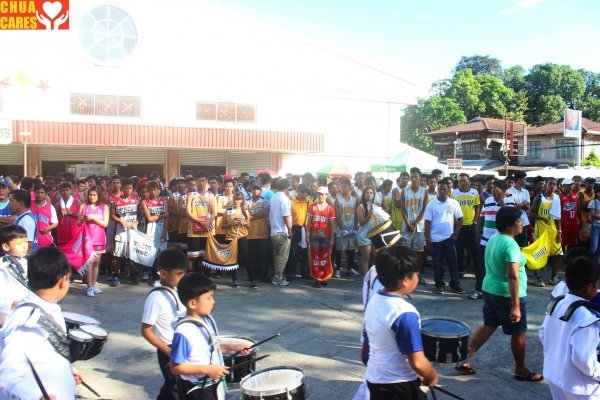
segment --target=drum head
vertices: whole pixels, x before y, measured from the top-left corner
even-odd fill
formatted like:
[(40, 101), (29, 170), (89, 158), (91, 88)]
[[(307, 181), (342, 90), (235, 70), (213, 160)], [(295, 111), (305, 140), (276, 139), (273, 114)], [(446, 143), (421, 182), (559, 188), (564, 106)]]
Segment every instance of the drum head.
[(469, 326), (462, 322), (454, 319), (446, 318), (433, 318), (421, 320), (421, 330), (422, 334), (429, 336), (445, 338), (449, 338), (462, 337), (470, 334), (471, 331)]
[(77, 329), (71, 329), (68, 334), (70, 339), (80, 342), (89, 342), (93, 341), (93, 337), (89, 334), (81, 330)]
[(241, 380), (241, 390), (243, 394), (254, 396), (269, 396), (284, 393), (288, 390), (293, 390), (303, 385), (304, 375), (303, 371), (299, 368), (291, 367), (273, 367), (254, 372)]
[(91, 317), (82, 314), (71, 312), (63, 311), (62, 313), (65, 320), (66, 321), (73, 323), (77, 325), (100, 325), (99, 321)]
[[(225, 336), (220, 336), (219, 338), (221, 342), (221, 344), (230, 345), (240, 345), (242, 344), (247, 346), (248, 347), (252, 346), (257, 341), (247, 338), (243, 337)], [(228, 352), (224, 353), (224, 357), (225, 356), (233, 354), (235, 352)], [(253, 352), (257, 351), (257, 348), (253, 348), (252, 351)]]
[(107, 337), (108, 336), (108, 332), (102, 328), (98, 326), (90, 325), (81, 325), (79, 329), (87, 333), (93, 337), (94, 338), (99, 339), (103, 339)]

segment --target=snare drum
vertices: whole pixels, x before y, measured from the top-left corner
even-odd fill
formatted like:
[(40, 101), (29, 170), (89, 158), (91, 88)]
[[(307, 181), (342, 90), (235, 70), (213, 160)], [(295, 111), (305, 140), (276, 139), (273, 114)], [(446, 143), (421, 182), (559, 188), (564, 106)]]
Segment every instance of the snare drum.
[(98, 326), (90, 325), (84, 325), (80, 327), (80, 330), (90, 335), (93, 339), (92, 343), (88, 348), (86, 353), (82, 359), (83, 360), (87, 360), (99, 354), (108, 338), (108, 332), (102, 328)]
[(422, 320), (421, 325), (421, 332), (425, 355), (432, 362), (449, 364), (462, 362), (468, 358), (468, 344), (469, 336), (471, 331), (469, 326), (460, 321), (448, 318), (432, 318)]
[(67, 331), (74, 329), (79, 329), (83, 325), (96, 325), (94, 326), (100, 325), (99, 321), (91, 317), (81, 314), (67, 311), (63, 311), (62, 313), (65, 320)]
[(304, 374), (302, 369), (294, 367), (273, 367), (254, 372), (242, 379), (241, 386), (242, 400), (305, 400), (307, 395), (304, 379)]
[[(255, 371), (255, 362), (249, 363), (244, 366), (230, 370), (230, 374), (226, 376), (226, 383), (239, 383), (242, 379), (244, 377)], [(229, 357), (235, 352), (224, 353), (225, 365), (230, 368), (237, 364), (255, 359), (258, 348), (253, 348), (251, 353), (246, 355), (237, 355), (233, 358)], [(248, 338), (229, 336), (220, 336), (221, 344), (230, 345), (238, 345), (242, 344), (248, 347), (252, 346), (256, 341)]]
[(85, 360), (85, 357), (91, 346), (92, 346), (93, 338), (90, 334), (78, 329), (72, 329), (68, 331), (68, 335), (70, 342), (70, 349), (71, 363), (79, 360)]
[(367, 235), (371, 239), (372, 245), (375, 249), (383, 247), (388, 247), (394, 245), (402, 237), (399, 231), (393, 225), (391, 220), (388, 220), (379, 224), (370, 230)]

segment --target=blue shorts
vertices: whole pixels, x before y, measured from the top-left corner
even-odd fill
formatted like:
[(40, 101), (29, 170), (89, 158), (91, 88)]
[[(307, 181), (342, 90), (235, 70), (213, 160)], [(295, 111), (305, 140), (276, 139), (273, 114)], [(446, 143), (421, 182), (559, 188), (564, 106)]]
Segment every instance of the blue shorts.
[(330, 239), (328, 238), (311, 238), (310, 243), (310, 245), (314, 247), (318, 246), (323, 247), (328, 247), (329, 245)]
[(526, 310), (527, 298), (526, 296), (519, 298), (520, 302), (521, 320), (517, 323), (512, 322), (510, 317), (512, 306), (512, 302), (510, 297), (497, 296), (484, 291), (483, 294), (484, 303), (483, 308), (483, 313), (484, 325), (495, 328), (501, 325), (505, 335), (516, 335), (525, 334), (527, 330), (527, 319)]
[(424, 232), (414, 232), (402, 231), (402, 235), (405, 240), (403, 245), (408, 248), (417, 252), (422, 252), (424, 249)]

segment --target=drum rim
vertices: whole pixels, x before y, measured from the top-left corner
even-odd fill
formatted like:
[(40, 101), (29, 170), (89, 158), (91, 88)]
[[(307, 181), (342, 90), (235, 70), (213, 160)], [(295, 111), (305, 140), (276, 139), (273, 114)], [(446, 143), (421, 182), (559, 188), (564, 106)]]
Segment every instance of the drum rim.
[[(453, 318), (445, 317), (432, 317), (430, 318), (422, 319), (421, 324), (421, 333), (426, 335), (430, 337), (449, 338), (456, 338), (460, 337), (469, 336), (471, 332), (470, 326), (464, 322)], [(427, 321), (438, 321), (440, 320), (449, 321), (457, 323), (465, 327), (466, 331), (459, 333), (439, 333), (433, 332), (423, 328), (423, 323)]]
[(266, 391), (255, 390), (255, 389), (244, 388), (244, 383), (248, 380), (255, 376), (265, 372), (276, 370), (292, 370), (297, 371), (301, 373), (301, 381), (299, 385), (292, 388), (287, 387), (288, 390), (294, 390), (305, 385), (305, 374), (302, 368), (297, 367), (285, 366), (276, 366), (255, 371), (248, 375), (242, 378), (239, 384), (240, 390), (242, 394), (254, 396), (269, 396), (279, 394), (281, 394), (281, 390), (286, 388), (273, 389)]
[(402, 235), (399, 233), (384, 247), (390, 247), (394, 245), (397, 241), (401, 239)]
[[(86, 343), (91, 342), (95, 339), (94, 338), (91, 334), (80, 329), (73, 329), (69, 330), (68, 335), (69, 339), (72, 339), (79, 342), (83, 342)], [(89, 337), (85, 337), (83, 338), (76, 336), (72, 336), (75, 335), (80, 334), (80, 333), (85, 335)]]
[[(78, 329), (89, 334), (94, 338), (97, 339), (103, 339), (108, 337), (108, 333), (105, 329), (100, 326), (96, 325), (87, 324), (85, 325), (81, 325)], [(100, 334), (97, 332), (88, 332), (88, 329), (95, 330), (100, 330), (105, 334)]]
[[(78, 325), (100, 325), (100, 322), (96, 319), (90, 316), (80, 313), (68, 311), (62, 311), (63, 318), (71, 323), (74, 323)], [(74, 316), (82, 316), (94, 322), (85, 322), (81, 320), (77, 320), (72, 318), (69, 318), (69, 315)]]
[(392, 223), (391, 219), (375, 227), (367, 233), (367, 237), (369, 237), (370, 238), (379, 234), (389, 227)]
[[(247, 337), (234, 335), (219, 335), (219, 339), (240, 339), (244, 340), (253, 344), (257, 343), (257, 341), (253, 339)], [(252, 353), (256, 353), (259, 349), (258, 347), (253, 347), (251, 350)], [(227, 356), (228, 354), (232, 354), (235, 352), (227, 352), (222, 355)], [(246, 357), (249, 355), (243, 355), (245, 356), (240, 356), (242, 357)], [(240, 357), (239, 354), (236, 358)]]

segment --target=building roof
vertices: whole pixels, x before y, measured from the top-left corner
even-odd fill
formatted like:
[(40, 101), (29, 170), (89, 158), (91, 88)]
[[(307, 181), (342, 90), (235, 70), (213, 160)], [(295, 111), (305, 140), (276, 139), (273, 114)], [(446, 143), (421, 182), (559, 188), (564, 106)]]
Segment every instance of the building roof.
[[(448, 127), (426, 133), (426, 135), (435, 136), (445, 134), (463, 133), (482, 132), (504, 132), (506, 122), (506, 125), (512, 121), (506, 121), (502, 119), (486, 118), (476, 117), (466, 123), (461, 124)], [(514, 133), (522, 133), (522, 128), (524, 123), (518, 122), (520, 123), (514, 123)]]
[[(556, 122), (550, 123), (534, 128), (528, 130), (528, 135), (551, 135), (558, 134), (562, 135), (564, 131), (564, 119)], [(582, 133), (590, 135), (600, 135), (600, 122), (596, 122), (586, 118), (582, 118)]]
[(153, 126), (72, 122), (68, 123), (37, 121), (27, 121), (26, 130), (24, 122), (15, 120), (13, 124), (13, 143), (19, 143), (23, 141), (18, 132), (27, 131), (32, 133), (27, 140), (27, 144), (38, 145), (57, 145), (121, 147), (145, 147), (179, 149), (207, 148), (211, 149), (273, 151), (294, 153), (305, 152), (324, 152), (324, 135), (319, 133), (309, 133), (274, 131), (196, 127)]

